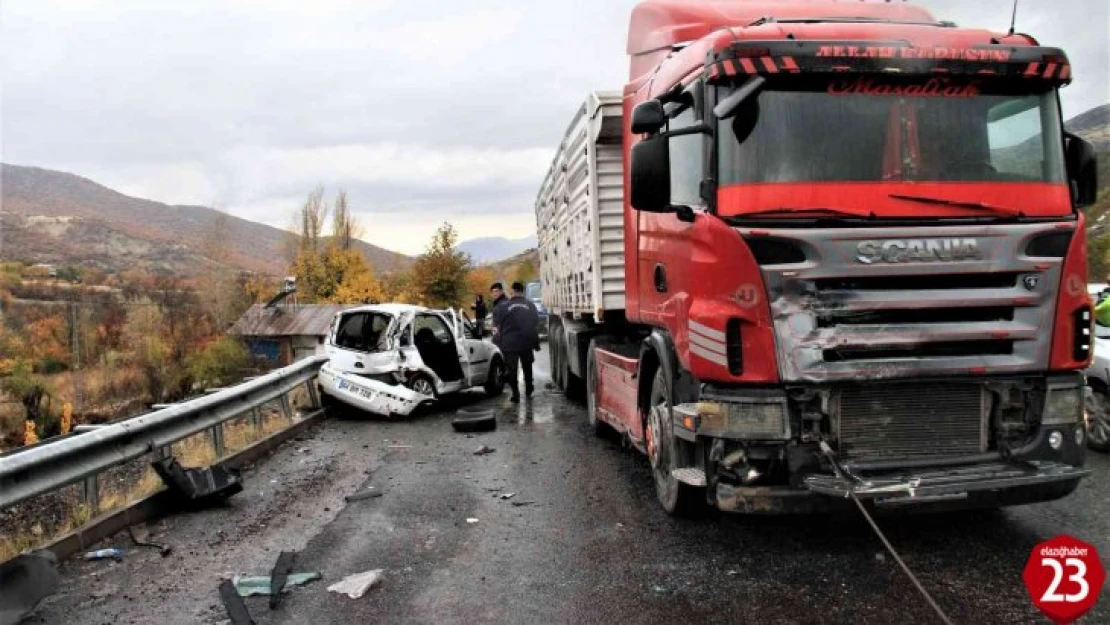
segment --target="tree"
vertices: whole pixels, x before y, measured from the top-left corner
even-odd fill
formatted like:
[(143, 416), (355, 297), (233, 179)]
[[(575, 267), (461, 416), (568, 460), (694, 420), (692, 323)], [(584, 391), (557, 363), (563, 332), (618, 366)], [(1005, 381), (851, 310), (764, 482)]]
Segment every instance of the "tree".
[(469, 255), (454, 248), (459, 236), (450, 223), (444, 223), (434, 235), (425, 252), (417, 260), (413, 268), (413, 287), (428, 306), (435, 308), (445, 308), (459, 305), (463, 299), (471, 264)]
[(249, 364), (250, 356), (245, 346), (239, 341), (229, 337), (223, 337), (209, 344), (206, 348), (190, 356), (188, 364), (192, 378), (202, 387), (220, 386), (240, 381), (244, 371)]
[(355, 304), (380, 303), (386, 299), (385, 291), (375, 275), (372, 269), (360, 252), (350, 250), (330, 249), (329, 254), (329, 263), (335, 268), (339, 281), (333, 294), (326, 298), (328, 302), (340, 304)]
[(30, 357), (32, 366), (35, 370), (45, 373), (54, 373), (66, 369), (70, 361), (69, 334), (66, 322), (61, 316), (54, 315), (42, 318), (27, 325), (25, 329), (26, 338), (24, 342)]
[(22, 360), (18, 360), (11, 374), (0, 378), (0, 389), (21, 403), (24, 409), (26, 421), (34, 423), (42, 427), (45, 415), (42, 403), (51, 396), (51, 391), (46, 381), (40, 376), (34, 374), (30, 365)]
[(351, 213), (348, 203), (346, 191), (340, 189), (336, 198), (333, 212), (332, 225), (332, 244), (344, 251), (351, 250), (355, 240), (361, 237), (363, 233), (363, 228)]
[(514, 280), (523, 284), (529, 283), (538, 279), (538, 272), (531, 258), (526, 258), (517, 268)]
[(468, 273), (467, 282), (467, 294), (468, 298), (472, 298), (475, 294), (487, 294), (492, 283), (496, 281), (495, 275), (492, 269), (488, 266), (481, 266), (473, 269)]
[(321, 237), (329, 209), (323, 199), (324, 188), (320, 186), (311, 193), (295, 214), (294, 223), (292, 273), (296, 276), (298, 292), (308, 301), (314, 301), (321, 298), (321, 293), (328, 290), (326, 283), (328, 279), (327, 270), (321, 257), (323, 249)]

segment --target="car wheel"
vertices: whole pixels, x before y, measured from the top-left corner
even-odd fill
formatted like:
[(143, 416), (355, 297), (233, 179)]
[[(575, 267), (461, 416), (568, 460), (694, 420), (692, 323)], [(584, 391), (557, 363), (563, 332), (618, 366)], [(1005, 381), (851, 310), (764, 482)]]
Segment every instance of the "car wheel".
[(1105, 390), (1091, 387), (1086, 395), (1087, 431), (1087, 444), (1090, 449), (1102, 452), (1110, 452), (1110, 397)]
[(503, 393), (504, 385), (504, 366), (501, 360), (497, 359), (492, 361), (484, 388), (486, 394), (490, 397), (495, 397), (499, 396)]
[(674, 516), (694, 516), (705, 510), (705, 493), (703, 489), (680, 482), (674, 475), (673, 471), (689, 464), (685, 456), (689, 450), (673, 433), (673, 416), (669, 393), (663, 368), (659, 366), (654, 377), (651, 390), (645, 439), (658, 500), (667, 513)]
[(437, 395), (434, 384), (430, 377), (424, 374), (416, 374), (409, 379), (407, 386), (412, 391), (435, 398)]

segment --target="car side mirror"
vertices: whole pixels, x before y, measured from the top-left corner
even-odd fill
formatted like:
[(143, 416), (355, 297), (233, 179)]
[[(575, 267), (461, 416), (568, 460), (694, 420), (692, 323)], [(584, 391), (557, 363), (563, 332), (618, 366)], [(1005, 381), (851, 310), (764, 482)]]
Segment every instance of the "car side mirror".
[(1070, 133), (1065, 133), (1065, 159), (1068, 177), (1071, 183), (1074, 203), (1079, 208), (1087, 207), (1095, 203), (1098, 193), (1097, 157), (1093, 145), (1080, 137)]
[(652, 99), (639, 104), (633, 109), (631, 127), (632, 134), (653, 134), (658, 132), (666, 123), (666, 116), (663, 105), (660, 101)]
[(672, 212), (671, 203), (669, 148), (669, 137), (657, 135), (639, 142), (631, 148), (631, 170), (630, 174), (631, 196), (631, 205), (637, 210), (646, 212), (663, 213)]

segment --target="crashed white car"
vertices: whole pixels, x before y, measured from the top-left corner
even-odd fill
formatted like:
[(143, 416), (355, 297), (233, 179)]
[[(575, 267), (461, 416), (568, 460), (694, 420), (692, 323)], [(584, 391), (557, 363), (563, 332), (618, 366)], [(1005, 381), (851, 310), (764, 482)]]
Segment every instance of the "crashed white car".
[(407, 416), (420, 406), (434, 402), (439, 396), (472, 388), (481, 388), (492, 397), (503, 392), (504, 362), (500, 350), (490, 342), (475, 338), (475, 328), (467, 317), (453, 310), (434, 310), (412, 305), (386, 304), (354, 308), (338, 313), (332, 321), (326, 341), (327, 362), (320, 371), (318, 385), (324, 401), (338, 401), (369, 412), (387, 416)]

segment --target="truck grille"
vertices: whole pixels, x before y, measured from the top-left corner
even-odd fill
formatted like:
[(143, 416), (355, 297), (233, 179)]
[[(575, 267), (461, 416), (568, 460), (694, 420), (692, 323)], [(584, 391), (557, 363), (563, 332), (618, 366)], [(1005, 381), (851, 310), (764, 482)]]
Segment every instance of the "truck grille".
[[(786, 382), (849, 383), (861, 380), (887, 380), (1017, 373), (1047, 369), (1051, 349), (1053, 324), (1064, 259), (1027, 257), (1017, 253), (1030, 240), (1059, 231), (1059, 224), (1019, 224), (980, 229), (958, 226), (901, 228), (771, 229), (765, 233), (776, 241), (786, 241), (805, 251), (806, 263), (762, 265), (773, 322), (781, 379)], [(978, 259), (923, 258), (905, 262), (860, 262), (857, 247), (866, 241), (921, 245), (956, 238), (975, 238), (980, 254)]]
[(852, 459), (891, 459), (954, 456), (972, 454), (986, 450), (983, 386), (973, 384), (888, 384), (844, 388), (839, 394), (839, 442), (841, 456)]

